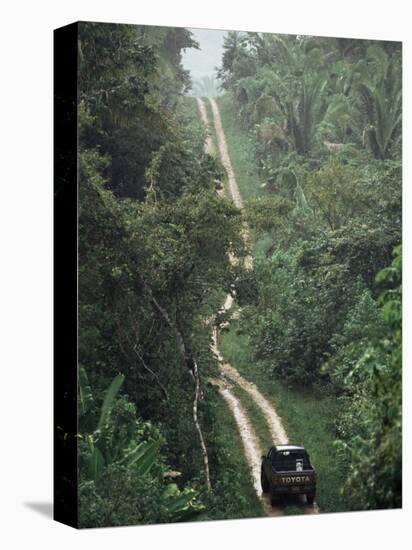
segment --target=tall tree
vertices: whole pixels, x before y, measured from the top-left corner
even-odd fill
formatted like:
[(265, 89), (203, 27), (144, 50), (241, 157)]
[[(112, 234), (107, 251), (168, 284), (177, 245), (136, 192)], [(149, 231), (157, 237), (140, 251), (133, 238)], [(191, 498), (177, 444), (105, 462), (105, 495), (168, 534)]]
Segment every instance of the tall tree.
[(357, 77), (357, 83), (356, 87), (360, 95), (360, 109), (363, 116), (364, 130), (367, 136), (369, 146), (374, 156), (378, 159), (385, 159), (390, 157), (392, 153), (391, 149), (401, 137), (402, 108), (402, 83), (401, 60), (400, 55), (396, 52), (390, 55), (381, 46), (370, 46), (368, 50), (367, 60), (358, 61), (355, 70)]

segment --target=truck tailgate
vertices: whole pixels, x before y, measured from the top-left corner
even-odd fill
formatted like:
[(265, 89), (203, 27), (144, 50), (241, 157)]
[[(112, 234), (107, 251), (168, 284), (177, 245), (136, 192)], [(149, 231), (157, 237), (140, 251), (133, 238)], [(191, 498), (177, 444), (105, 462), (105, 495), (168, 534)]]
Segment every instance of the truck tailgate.
[(305, 471), (301, 472), (294, 472), (276, 473), (277, 483), (282, 486), (288, 486), (292, 488), (295, 486), (297, 487), (302, 486), (311, 486), (315, 484), (316, 480), (315, 473), (312, 471)]

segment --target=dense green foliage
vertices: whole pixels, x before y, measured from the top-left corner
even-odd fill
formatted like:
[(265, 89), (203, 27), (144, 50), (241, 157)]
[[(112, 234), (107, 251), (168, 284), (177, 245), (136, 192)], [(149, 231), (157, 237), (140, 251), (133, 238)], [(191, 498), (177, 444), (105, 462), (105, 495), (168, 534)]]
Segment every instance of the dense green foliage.
[(81, 367), (79, 375), (80, 382), (79, 407), (79, 452), (80, 526), (90, 527), (171, 521), (194, 518), (204, 507), (196, 503), (196, 492), (190, 488), (180, 491), (176, 483), (166, 483), (165, 478), (170, 475), (159, 453), (162, 442), (161, 433), (149, 422), (144, 422), (136, 417), (136, 408), (124, 397), (116, 398), (124, 379), (124, 375), (117, 375), (107, 390), (100, 408), (96, 404), (85, 371)]
[[(239, 213), (228, 200), (221, 200), (216, 193), (216, 180), (222, 175), (218, 162), (203, 153), (204, 133), (197, 118), (194, 101), (181, 97), (190, 82), (180, 63), (180, 50), (194, 45), (188, 30), (84, 23), (80, 25), (79, 204), (79, 364), (87, 374), (87, 390), (96, 397), (79, 426), (80, 525), (84, 526), (175, 521), (195, 516), (209, 502), (207, 517), (226, 517), (236, 514), (236, 504), (220, 501), (219, 496), (228, 492), (222, 480), (211, 496), (207, 494), (201, 448), (193, 415), (196, 363), (202, 388), (209, 372), (216, 366), (209, 348), (210, 334), (207, 319), (219, 308), (222, 295), (232, 287), (238, 269), (229, 262), (229, 253), (242, 256)], [(212, 482), (220, 477), (222, 467), (235, 474), (236, 468), (232, 461), (221, 462), (219, 440), (214, 436), (214, 407), (204, 388), (198, 401), (198, 422), (206, 441), (215, 443), (209, 457)], [(104, 393), (121, 379), (117, 397), (111, 396), (111, 412), (104, 422), (96, 422)], [(145, 469), (127, 459), (145, 450), (148, 454)], [(174, 481), (166, 475), (169, 469), (177, 473)]]
[[(353, 507), (372, 509), (402, 506), (402, 411), (401, 407), (402, 385), (402, 343), (401, 332), (402, 316), (401, 293), (401, 250), (397, 247), (392, 265), (380, 271), (377, 277), (377, 281), (390, 287), (380, 295), (380, 302), (385, 331), (381, 338), (371, 337), (357, 354), (357, 361), (345, 380), (352, 398), (350, 404), (342, 416), (339, 428), (340, 434), (339, 449), (343, 456), (347, 456), (352, 464), (345, 486), (345, 490)], [(347, 356), (354, 356), (351, 347), (347, 343)], [(347, 434), (355, 434), (350, 439)]]
[(343, 497), (352, 509), (395, 507), (401, 505), (401, 367), (399, 258), (391, 268), (393, 250), (401, 241), (401, 52), (399, 44), (364, 41), (253, 33), (228, 33), (219, 76), (228, 95), (220, 103), (232, 101), (232, 126), (237, 126), (237, 133), (246, 135), (255, 157), (255, 165), (265, 193), (247, 202), (246, 217), (257, 240), (253, 272), (242, 275), (237, 282), (238, 301), (243, 307), (237, 331), (248, 338), (253, 350), (253, 362), (258, 362), (265, 373), (299, 393), (303, 388), (315, 395), (337, 398), (338, 409), (329, 437), (338, 440), (334, 459), (344, 473), (341, 481)]
[[(291, 442), (304, 445), (309, 452), (318, 473), (317, 503), (323, 512), (338, 512), (348, 510), (349, 504), (346, 495), (340, 495), (340, 489), (345, 481), (346, 470), (335, 452), (333, 435), (336, 431), (335, 420), (341, 407), (333, 395), (323, 394), (314, 394), (310, 388), (288, 386), (284, 381), (274, 378), (264, 362), (256, 360), (250, 341), (250, 336), (242, 330), (241, 322), (234, 322), (228, 331), (223, 332), (221, 338), (221, 350), (225, 357), (231, 364), (235, 364), (240, 373), (248, 380), (252, 381), (274, 405), (282, 420)], [(253, 402), (248, 407), (257, 426), (257, 430), (263, 449), (269, 448), (273, 443), (264, 421), (259, 414), (259, 410), (253, 410)], [(302, 506), (297, 506), (294, 501), (286, 502), (285, 512), (289, 514), (302, 512)], [(246, 398), (244, 404), (249, 403)]]

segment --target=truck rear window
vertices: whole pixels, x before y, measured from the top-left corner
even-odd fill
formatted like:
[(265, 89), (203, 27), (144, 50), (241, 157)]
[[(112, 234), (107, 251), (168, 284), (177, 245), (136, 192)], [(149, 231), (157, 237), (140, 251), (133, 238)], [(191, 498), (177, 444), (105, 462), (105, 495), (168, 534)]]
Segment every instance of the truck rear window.
[(278, 471), (298, 471), (301, 465), (303, 470), (307, 470), (310, 469), (310, 465), (307, 453), (288, 451), (281, 451), (273, 454), (272, 459), (272, 464), (274, 468)]

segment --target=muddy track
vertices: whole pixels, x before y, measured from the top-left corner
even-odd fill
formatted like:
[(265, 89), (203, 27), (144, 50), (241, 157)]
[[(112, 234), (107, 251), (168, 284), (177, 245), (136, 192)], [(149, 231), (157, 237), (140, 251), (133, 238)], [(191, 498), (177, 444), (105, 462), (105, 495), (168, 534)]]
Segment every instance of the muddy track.
[(197, 96), (197, 105), (200, 116), (202, 123), (206, 130), (206, 138), (204, 146), (204, 150), (207, 154), (214, 155), (215, 153), (212, 139), (210, 129), (206, 108), (202, 99)]
[[(249, 465), (255, 491), (261, 500), (265, 514), (272, 517), (279, 516), (284, 514), (282, 507), (272, 507), (269, 500), (268, 496), (262, 493), (260, 478), (261, 459), (262, 451), (253, 423), (238, 398), (230, 389), (234, 386), (238, 386), (248, 394), (261, 411), (270, 431), (274, 443), (281, 444), (289, 441), (281, 419), (272, 404), (262, 394), (255, 385), (247, 380), (231, 365), (224, 360), (218, 348), (219, 334), (216, 327), (213, 336), (212, 349), (218, 359), (220, 367), (220, 378), (211, 380), (227, 404), (235, 419), (242, 442), (246, 459)], [(213, 98), (209, 98), (212, 110), (219, 154), (222, 163), (227, 173), (230, 196), (237, 207), (242, 208), (243, 203), (229, 155), (219, 110), (217, 103)], [(208, 137), (205, 144), (205, 151), (210, 154), (214, 154), (212, 142), (210, 138), (210, 127), (203, 99), (196, 97), (200, 117), (206, 129)], [(320, 510), (317, 505), (307, 505), (302, 496), (300, 503), (305, 513), (316, 513)], [(227, 311), (233, 306), (233, 299), (232, 295), (227, 295), (222, 311)], [(251, 269), (253, 261), (251, 255), (245, 258), (245, 269)], [(247, 226), (243, 231), (244, 238), (247, 244), (249, 237)]]
[(229, 190), (233, 201), (236, 206), (241, 209), (243, 208), (243, 200), (240, 193), (235, 176), (235, 174), (231, 163), (226, 140), (223, 128), (219, 109), (215, 99), (209, 98), (212, 110), (217, 141), (220, 159), (226, 171), (228, 179)]
[[(231, 197), (234, 203), (239, 209), (243, 209), (243, 201), (236, 179), (230, 157), (221, 119), (219, 108), (215, 99), (213, 98), (209, 98), (213, 116), (219, 156), (227, 174), (229, 191)], [(246, 224), (244, 224), (242, 230), (243, 239), (247, 248), (250, 248), (250, 239), (249, 230)], [(245, 268), (248, 270), (252, 269), (253, 263), (253, 259), (251, 255), (247, 255), (244, 259)]]
[(216, 388), (227, 404), (235, 419), (242, 443), (246, 460), (249, 465), (254, 488), (256, 493), (261, 501), (263, 509), (266, 515), (272, 517), (276, 517), (285, 515), (281, 507), (272, 507), (269, 496), (263, 493), (261, 488), (260, 473), (261, 458), (262, 452), (259, 442), (254, 429), (246, 412), (240, 401), (231, 390), (231, 386), (221, 379), (211, 379), (210, 381)]

